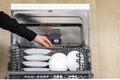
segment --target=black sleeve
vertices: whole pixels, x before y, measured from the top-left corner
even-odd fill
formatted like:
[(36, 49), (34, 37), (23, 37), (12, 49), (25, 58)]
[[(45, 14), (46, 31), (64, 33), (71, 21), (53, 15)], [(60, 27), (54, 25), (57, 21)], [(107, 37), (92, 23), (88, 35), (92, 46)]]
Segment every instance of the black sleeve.
[(35, 38), (37, 34), (32, 31), (28, 29), (24, 26), (20, 26), (18, 22), (14, 19), (10, 17), (6, 14), (4, 12), (0, 11), (0, 27), (4, 29), (9, 30), (9, 31), (19, 35), (29, 40), (30, 41), (34, 40), (34, 38)]

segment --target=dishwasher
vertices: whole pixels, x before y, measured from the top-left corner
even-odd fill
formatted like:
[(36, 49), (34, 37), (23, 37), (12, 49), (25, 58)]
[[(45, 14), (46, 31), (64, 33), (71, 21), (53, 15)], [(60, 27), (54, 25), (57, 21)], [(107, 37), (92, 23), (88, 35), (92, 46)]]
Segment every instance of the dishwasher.
[[(8, 65), (6, 78), (9, 79), (84, 79), (93, 78), (93, 75), (91, 67), (91, 59), (89, 41), (89, 4), (12, 4), (11, 7), (11, 16), (15, 18), (19, 23), (21, 26), (23, 25), (27, 27), (29, 29), (33, 31), (38, 34), (46, 36), (52, 43), (53, 45), (53, 47), (46, 48), (41, 45), (37, 44), (38, 43), (31, 42), (17, 35), (12, 33), (11, 36), (11, 44), (9, 49), (9, 53), (10, 53)], [(56, 53), (60, 52), (65, 54), (67, 56), (69, 52), (77, 50), (79, 52), (75, 55), (77, 58), (74, 63), (78, 63), (78, 67), (74, 70), (66, 69), (68, 70), (63, 71), (61, 70), (57, 71), (51, 70), (50, 69), (49, 65), (42, 67), (50, 70), (42, 70), (38, 71), (33, 69), (29, 66), (24, 65), (23, 62), (28, 60), (24, 60), (24, 56), (29, 55), (24, 52), (28, 49), (46, 49), (52, 51), (48, 54), (45, 54), (50, 56), (50, 57)], [(31, 68), (28, 71), (24, 70), (24, 68)], [(60, 60), (61, 59), (62, 61), (62, 58), (58, 58), (56, 61), (56, 62)], [(49, 60), (44, 61), (48, 63), (49, 63)], [(61, 64), (59, 63), (59, 65), (63, 65)]]

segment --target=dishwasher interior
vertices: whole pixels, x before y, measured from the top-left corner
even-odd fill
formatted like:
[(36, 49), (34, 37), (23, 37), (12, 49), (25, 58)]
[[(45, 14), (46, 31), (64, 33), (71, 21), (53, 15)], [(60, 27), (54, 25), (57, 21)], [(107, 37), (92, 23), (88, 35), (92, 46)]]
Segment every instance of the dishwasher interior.
[[(46, 36), (52, 43), (53, 45), (53, 47), (46, 48), (39, 44), (32, 42), (31, 42), (26, 39), (19, 36), (15, 34), (11, 34), (11, 45), (9, 49), (10, 55), (10, 59), (8, 63), (8, 70), (6, 78), (9, 79), (85, 79), (92, 78), (93, 76), (91, 69), (91, 58), (90, 54), (89, 37), (89, 10), (12, 10), (11, 12), (13, 17), (19, 22), (21, 26), (23, 25), (35, 32), (35, 33)], [(65, 71), (54, 71), (50, 70), (46, 71), (36, 71), (32, 70), (28, 71), (25, 71), (24, 68), (32, 68), (23, 64), (24, 61), (28, 61), (23, 57), (27, 55), (24, 51), (24, 50), (29, 49), (33, 49), (31, 48), (38, 49), (47, 49), (52, 51), (48, 54), (45, 54), (51, 56), (59, 52), (63, 53), (67, 56), (70, 51), (76, 51), (80, 52), (76, 54), (77, 59), (76, 60), (79, 66), (75, 69), (77, 70), (72, 71), (69, 69), (68, 69)], [(49, 69), (49, 65), (45, 66), (41, 67)], [(43, 62), (45, 62), (49, 63), (49, 60), (47, 60)], [(60, 60), (61, 58), (57, 59)]]

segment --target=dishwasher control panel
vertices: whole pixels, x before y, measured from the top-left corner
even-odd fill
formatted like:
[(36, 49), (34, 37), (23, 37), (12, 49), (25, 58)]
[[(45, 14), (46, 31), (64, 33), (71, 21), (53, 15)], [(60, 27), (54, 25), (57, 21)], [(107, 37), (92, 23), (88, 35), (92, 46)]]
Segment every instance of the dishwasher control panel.
[(52, 44), (57, 45), (61, 45), (62, 41), (62, 37), (60, 29), (52, 29), (49, 33), (45, 35), (52, 43)]

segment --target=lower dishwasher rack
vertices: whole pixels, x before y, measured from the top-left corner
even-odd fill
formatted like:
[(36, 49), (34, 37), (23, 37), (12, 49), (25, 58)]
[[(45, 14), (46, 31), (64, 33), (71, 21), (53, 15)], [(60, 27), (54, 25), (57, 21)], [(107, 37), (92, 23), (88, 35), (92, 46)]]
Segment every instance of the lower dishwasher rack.
[(7, 75), (7, 79), (85, 79), (92, 78), (93, 77), (93, 73), (92, 75), (91, 71), (41, 71), (39, 72), (40, 71), (36, 72), (31, 71), (33, 72), (29, 71), (18, 71), (20, 72), (16, 71), (9, 71)]
[[(91, 71), (91, 64), (89, 51), (89, 47), (87, 45), (83, 44), (79, 44), (79, 46), (77, 43), (77, 47), (75, 44), (74, 46), (70, 44), (67, 46), (59, 46), (51, 48), (48, 49), (59, 51), (62, 51), (67, 53), (71, 51), (72, 50), (76, 50), (81, 51), (85, 54), (85, 58), (84, 56), (86, 62), (84, 66), (83, 65), (81, 66), (85, 68), (81, 70), (81, 67), (75, 71), (23, 71), (22, 67), (23, 67), (21, 62), (23, 59), (24, 54), (23, 50), (25, 49), (32, 48), (41, 48), (43, 47), (31, 46), (21, 46), (18, 44), (14, 44), (16, 45), (11, 46), (9, 53), (10, 51), (10, 61), (8, 63), (8, 69), (6, 77), (8, 79), (84, 79), (93, 78), (93, 73)], [(79, 64), (80, 66), (80, 53), (77, 55), (79, 58), (78, 60), (76, 60)]]

